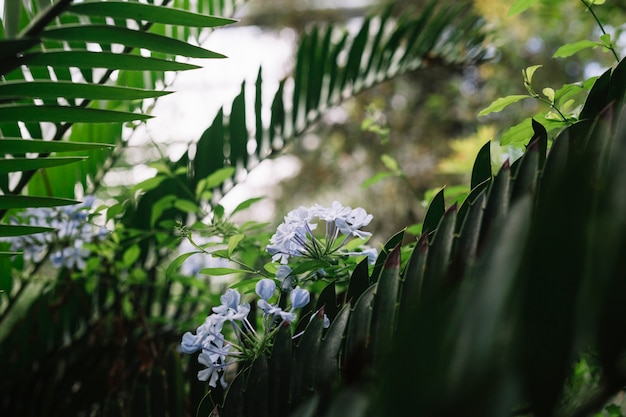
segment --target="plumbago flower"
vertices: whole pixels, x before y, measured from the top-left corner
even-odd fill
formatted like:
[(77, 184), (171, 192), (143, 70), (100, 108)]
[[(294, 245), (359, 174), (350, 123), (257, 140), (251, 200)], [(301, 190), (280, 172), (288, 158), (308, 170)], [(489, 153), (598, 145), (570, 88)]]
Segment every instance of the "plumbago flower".
[[(183, 335), (180, 350), (185, 353), (190, 354), (200, 351), (198, 362), (206, 367), (198, 372), (197, 376), (199, 380), (208, 382), (211, 387), (216, 387), (218, 381), (225, 387), (224, 373), (227, 367), (238, 362), (245, 362), (249, 363), (261, 355), (269, 353), (274, 336), (280, 327), (295, 322), (297, 315), (295, 311), (307, 305), (310, 301), (310, 295), (308, 291), (297, 287), (290, 292), (291, 307), (286, 310), (271, 302), (277, 293), (275, 280), (265, 278), (257, 282), (255, 290), (259, 297), (258, 306), (263, 313), (261, 323), (262, 329), (256, 329), (247, 317), (251, 307), (249, 303), (241, 301), (241, 295), (236, 289), (229, 289), (220, 297), (221, 305), (212, 308), (213, 313), (206, 318), (203, 324), (198, 327), (195, 334), (187, 332)], [(325, 327), (330, 324), (325, 316)], [(225, 326), (229, 326), (231, 331), (226, 332)], [(227, 339), (228, 334), (232, 339)]]
[(36, 208), (30, 208), (21, 213), (19, 218), (15, 217), (11, 218), (12, 224), (27, 224), (33, 226), (43, 226), (56, 228), (55, 232), (42, 233), (11, 238), (11, 250), (16, 251), (22, 251), (25, 261), (41, 262), (45, 256), (48, 247), (53, 248), (49, 258), (51, 263), (55, 268), (66, 267), (81, 270), (85, 268), (86, 260), (92, 252), (85, 247), (85, 243), (90, 243), (104, 238), (109, 232), (105, 227), (97, 226), (89, 221), (93, 204), (95, 200), (95, 196), (86, 196), (82, 203), (71, 206)]
[[(266, 248), (267, 252), (272, 256), (272, 260), (281, 264), (275, 276), (282, 281), (284, 287), (289, 287), (293, 278), (292, 270), (287, 264), (294, 258), (298, 258), (317, 261), (322, 265), (336, 265), (339, 258), (347, 256), (367, 256), (369, 264), (373, 264), (377, 256), (376, 248), (362, 247), (360, 251), (351, 251), (347, 249), (348, 244), (354, 237), (365, 241), (371, 236), (370, 232), (360, 230), (371, 222), (373, 216), (360, 207), (353, 209), (334, 201), (330, 207), (324, 207), (318, 204), (308, 208), (300, 207), (288, 213), (284, 218), (284, 222), (279, 225)], [(324, 269), (318, 269), (315, 274), (325, 274)], [(318, 228), (322, 222), (323, 226)]]

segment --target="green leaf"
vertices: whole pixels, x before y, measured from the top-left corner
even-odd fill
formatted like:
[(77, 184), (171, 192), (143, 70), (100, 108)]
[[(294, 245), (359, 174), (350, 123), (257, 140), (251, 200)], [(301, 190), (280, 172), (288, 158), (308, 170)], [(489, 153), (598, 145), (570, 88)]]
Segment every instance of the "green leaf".
[(449, 265), (451, 260), (452, 250), (455, 234), (455, 229), (457, 209), (456, 204), (452, 204), (445, 212), (441, 218), (430, 244), (429, 251), (422, 288), (424, 297), (429, 297), (439, 293), (439, 290), (444, 287), (449, 278)]
[(535, 4), (539, 2), (539, 0), (515, 0), (513, 4), (510, 8), (508, 12), (508, 16), (512, 16), (516, 14), (520, 13), (526, 10)]
[(199, 208), (196, 202), (190, 200), (182, 199), (176, 199), (174, 202), (173, 206), (178, 209), (184, 212), (189, 213), (194, 213), (198, 212)]
[(164, 181), (168, 179), (166, 176), (161, 175), (157, 175), (157, 176), (147, 179), (135, 185), (131, 190), (134, 193), (141, 190), (141, 191), (146, 192), (156, 188)]
[(50, 122), (59, 123), (63, 122), (84, 123), (105, 123), (124, 122), (138, 120), (145, 120), (153, 117), (145, 114), (89, 108), (52, 105), (14, 105), (0, 105), (0, 122), (13, 122), (17, 121), (30, 122)]
[(389, 177), (393, 177), (397, 176), (397, 173), (393, 172), (386, 171), (384, 172), (379, 172), (377, 173), (373, 176), (367, 179), (361, 184), (361, 189), (365, 189), (374, 184), (377, 183), (382, 180)]
[(242, 233), (231, 236), (228, 241), (228, 255), (231, 256), (234, 251), (237, 247), (240, 242), (245, 238), (245, 234), (240, 234)]
[(543, 93), (548, 99), (551, 103), (554, 103), (555, 97), (555, 93), (554, 89), (550, 88), (544, 88), (542, 91)]
[(82, 3), (72, 4), (66, 10), (71, 13), (90, 16), (105, 16), (122, 19), (128, 19), (148, 21), (152, 23), (159, 23), (173, 25), (195, 27), (216, 27), (226, 25), (237, 21), (230, 19), (193, 13), (185, 10), (148, 4), (136, 3), (121, 1), (87, 1)]
[(206, 188), (212, 189), (220, 186), (226, 179), (231, 178), (234, 174), (236, 170), (233, 166), (230, 166), (219, 169), (211, 174), (206, 178), (207, 182), (206, 183)]
[(401, 261), (400, 252), (400, 245), (397, 245), (392, 251), (387, 258), (376, 285), (371, 325), (371, 342), (374, 359), (377, 364), (383, 364), (390, 350), (394, 334), (397, 315), (397, 310), (398, 294), (400, 282), (400, 265)]
[(244, 210), (248, 208), (257, 202), (258, 202), (266, 198), (264, 197), (255, 197), (246, 200), (241, 203), (232, 211), (231, 215)]
[(26, 54), (18, 59), (19, 64), (28, 66), (77, 67), (83, 69), (97, 68), (127, 70), (142, 71), (180, 71), (200, 68), (200, 66), (192, 64), (157, 58), (107, 52), (75, 51), (68, 51), (50, 50), (45, 52), (37, 52)]
[(396, 172), (400, 171), (400, 168), (398, 163), (396, 159), (392, 156), (387, 154), (383, 154), (381, 157), (381, 160), (386, 167), (392, 172)]
[(522, 70), (522, 71), (524, 82), (527, 86), (528, 85), (532, 84), (532, 81), (534, 74), (538, 69), (542, 67), (542, 65), (534, 65), (526, 68)]
[(169, 264), (166, 270), (165, 274), (166, 278), (168, 278), (172, 276), (184, 262), (186, 259), (195, 254), (201, 253), (203, 252), (196, 251), (194, 252), (190, 252), (182, 254), (178, 256), (172, 261)]
[(46, 158), (8, 158), (10, 159), (0, 158), (0, 174), (6, 174), (4, 173), (26, 171), (59, 166), (82, 161), (86, 159), (86, 157), (50, 157)]
[(582, 40), (580, 41), (563, 45), (557, 49), (557, 51), (553, 54), (553, 58), (565, 58), (573, 55), (583, 50), (599, 46), (604, 46), (600, 43), (588, 40)]
[(56, 229), (49, 227), (32, 226), (22, 225), (10, 225), (0, 224), (0, 237), (10, 237), (26, 235), (49, 232), (53, 231)]
[(471, 177), (471, 189), (473, 189), (483, 182), (487, 180), (491, 179), (492, 175), (491, 158), (491, 154), (490, 150), (491, 146), (491, 140), (482, 146), (477, 155), (473, 167)]
[(123, 255), (122, 262), (125, 267), (129, 267), (133, 265), (137, 260), (141, 254), (141, 249), (139, 245), (134, 245), (125, 250)]
[(107, 148), (112, 149), (116, 146), (103, 143), (79, 142), (57, 141), (50, 141), (38, 139), (29, 140), (14, 138), (0, 138), (0, 153), (8, 154), (27, 153), (43, 153), (62, 152), (85, 151)]
[[(500, 146), (510, 145), (518, 145), (527, 143), (529, 138), (533, 136), (532, 118), (527, 118), (518, 124), (511, 127), (500, 137)], [(534, 118), (541, 123), (545, 128), (549, 132), (556, 129), (568, 126), (566, 121), (548, 119), (540, 117)]]
[(232, 274), (247, 273), (251, 273), (252, 271), (240, 269), (231, 268), (223, 267), (214, 267), (212, 268), (205, 268), (199, 271), (202, 275), (203, 274), (214, 276), (219, 276)]
[(8, 0), (4, 2), (3, 19), (5, 36), (8, 38), (14, 38), (18, 34), (21, 8), (21, 3), (17, 1)]
[(602, 35), (601, 34), (600, 38), (605, 47), (609, 48), (612, 46), (611, 39), (611, 35), (608, 33), (606, 33)]
[(31, 98), (54, 99), (61, 97), (70, 99), (81, 98), (93, 100), (133, 100), (163, 96), (172, 93), (165, 91), (148, 90), (136, 88), (78, 83), (66, 81), (40, 81), (10, 81), (0, 84), (0, 97), (13, 99), (26, 98)]
[(523, 99), (531, 97), (530, 95), (509, 95), (511, 96), (502, 97), (497, 99), (491, 104), (487, 107), (479, 112), (477, 116), (484, 116), (494, 112), (499, 112), (509, 105), (519, 101)]
[(32, 207), (56, 207), (81, 203), (79, 201), (61, 198), (43, 197), (34, 196), (12, 195), (0, 195), (0, 210), (25, 208)]
[(323, 314), (319, 313), (315, 314), (308, 324), (294, 353), (292, 368), (293, 370), (293, 377), (291, 383), (291, 399), (297, 404), (306, 395), (314, 390), (315, 378), (323, 328)]
[(164, 36), (144, 32), (121, 27), (115, 27), (107, 25), (66, 25), (45, 30), (41, 35), (43, 38), (57, 40), (80, 42), (95, 42), (101, 44), (121, 44), (130, 47), (147, 49), (153, 51), (193, 58), (224, 58), (225, 56), (188, 43)]
[(24, 39), (0, 39), (0, 58), (5, 58), (12, 57), (40, 43), (40, 39), (34, 38), (28, 38)]
[(434, 231), (437, 227), (439, 223), (445, 212), (445, 200), (444, 196), (445, 188), (442, 188), (435, 196), (431, 202), (427, 210), (423, 223), (423, 227), (422, 229), (423, 233), (430, 233)]

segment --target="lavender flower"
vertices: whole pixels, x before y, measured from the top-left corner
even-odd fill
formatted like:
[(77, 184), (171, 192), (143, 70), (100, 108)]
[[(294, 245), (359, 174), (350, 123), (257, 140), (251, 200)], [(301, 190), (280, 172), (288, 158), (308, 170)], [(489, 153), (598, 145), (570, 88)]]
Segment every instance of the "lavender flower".
[[(329, 208), (317, 204), (309, 208), (301, 207), (288, 213), (284, 218), (284, 222), (279, 225), (275, 234), (271, 237), (270, 242), (266, 249), (274, 261), (278, 261), (282, 264), (286, 264), (290, 257), (304, 257), (319, 260), (326, 259), (335, 254), (352, 255), (356, 252), (340, 252), (352, 237), (357, 237), (364, 240), (372, 234), (360, 229), (371, 222), (373, 216), (360, 207), (353, 209), (349, 207), (345, 207), (335, 200)], [(315, 220), (325, 222), (325, 232), (323, 237), (317, 237), (314, 233), (318, 225)]]
[(109, 233), (106, 228), (92, 224), (89, 220), (90, 212), (95, 200), (94, 196), (86, 196), (82, 203), (71, 206), (35, 208), (30, 208), (21, 213), (20, 219), (15, 217), (11, 219), (13, 224), (28, 224), (34, 226), (54, 227), (55, 231), (11, 238), (11, 249), (15, 251), (22, 251), (25, 260), (35, 262), (41, 262), (44, 258), (49, 247), (53, 250), (50, 255), (51, 264), (57, 268), (63, 267), (82, 270), (86, 267), (86, 259), (90, 256), (91, 252), (85, 244), (102, 239)]

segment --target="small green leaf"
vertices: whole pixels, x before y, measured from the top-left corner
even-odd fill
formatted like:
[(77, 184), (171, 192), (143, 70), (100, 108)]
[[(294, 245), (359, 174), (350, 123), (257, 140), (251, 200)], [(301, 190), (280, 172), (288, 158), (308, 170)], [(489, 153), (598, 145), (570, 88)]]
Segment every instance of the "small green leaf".
[(186, 259), (195, 254), (202, 253), (202, 252), (197, 251), (195, 252), (190, 252), (182, 254), (177, 257), (169, 264), (167, 269), (166, 270), (165, 275), (167, 278), (171, 277), (174, 273), (182, 264)]
[(612, 46), (611, 39), (611, 35), (608, 33), (606, 33), (602, 35), (601, 34), (600, 38), (602, 42), (605, 46), (610, 48)]
[(526, 98), (532, 97), (529, 95), (511, 95), (497, 99), (486, 108), (482, 110), (478, 113), (478, 116), (484, 116), (494, 112), (499, 112), (509, 105)]
[(534, 65), (528, 67), (523, 70), (522, 71), (524, 82), (526, 84), (531, 85), (534, 74), (538, 69), (542, 67), (542, 65)]
[(231, 256), (234, 251), (237, 247), (240, 242), (245, 238), (245, 234), (238, 234), (231, 236), (228, 241), (228, 255)]
[(138, 245), (134, 245), (130, 247), (124, 252), (122, 261), (124, 266), (126, 267), (130, 267), (131, 266), (136, 262), (139, 257), (141, 253), (141, 249)]
[(211, 268), (205, 268), (199, 271), (199, 272), (203, 274), (215, 276), (219, 276), (240, 273), (250, 273), (251, 271), (239, 269), (223, 267), (215, 267)]
[(551, 103), (554, 103), (555, 96), (555, 92), (554, 89), (546, 87), (542, 91), (545, 96), (549, 99)]
[(395, 172), (384, 171), (386, 172), (379, 172), (377, 173), (373, 176), (367, 179), (361, 184), (361, 189), (365, 189), (374, 184), (386, 178), (396, 176)]
[(553, 58), (565, 58), (573, 55), (583, 50), (599, 46), (604, 46), (600, 43), (588, 40), (582, 40), (577, 42), (566, 44), (558, 48), (556, 52), (553, 54)]
[(535, 4), (539, 2), (539, 0), (515, 0), (515, 1), (508, 11), (508, 16), (512, 16), (516, 14), (520, 13), (526, 10)]
[(206, 179), (207, 180), (206, 187), (210, 189), (220, 186), (225, 180), (232, 177), (235, 172), (235, 167), (229, 166), (217, 170), (209, 175)]
[(241, 203), (233, 210), (231, 214), (234, 214), (248, 208), (252, 205), (264, 199), (266, 197), (255, 197), (246, 200)]
[(383, 154), (381, 157), (381, 160), (386, 167), (392, 172), (396, 172), (400, 171), (400, 168), (398, 163), (396, 159), (392, 156), (387, 154)]
[(137, 184), (130, 190), (134, 193), (141, 190), (141, 191), (146, 192), (156, 188), (165, 180), (168, 178), (162, 175), (158, 175), (147, 179)]
[(182, 199), (176, 199), (174, 202), (174, 207), (184, 212), (189, 213), (194, 213), (198, 212), (199, 209), (197, 203), (190, 200)]

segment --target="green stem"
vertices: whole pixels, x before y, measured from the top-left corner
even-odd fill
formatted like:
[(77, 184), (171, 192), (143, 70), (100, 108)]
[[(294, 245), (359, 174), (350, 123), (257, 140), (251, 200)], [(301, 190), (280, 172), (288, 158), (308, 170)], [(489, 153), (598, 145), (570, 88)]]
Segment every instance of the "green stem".
[[(589, 12), (590, 12), (597, 24), (604, 36), (605, 35), (607, 34), (601, 22), (593, 10), (591, 6), (592, 5), (586, 2), (588, 1), (582, 0), (581, 1), (585, 6)], [(620, 59), (612, 44), (608, 46), (608, 47), (614, 56), (617, 62), (621, 61), (620, 60)]]
[(554, 103), (542, 97), (535, 93), (535, 94), (534, 98), (544, 103), (550, 107), (553, 110), (558, 113), (559, 117), (561, 118), (563, 122), (568, 122), (568, 118), (554, 105)]

